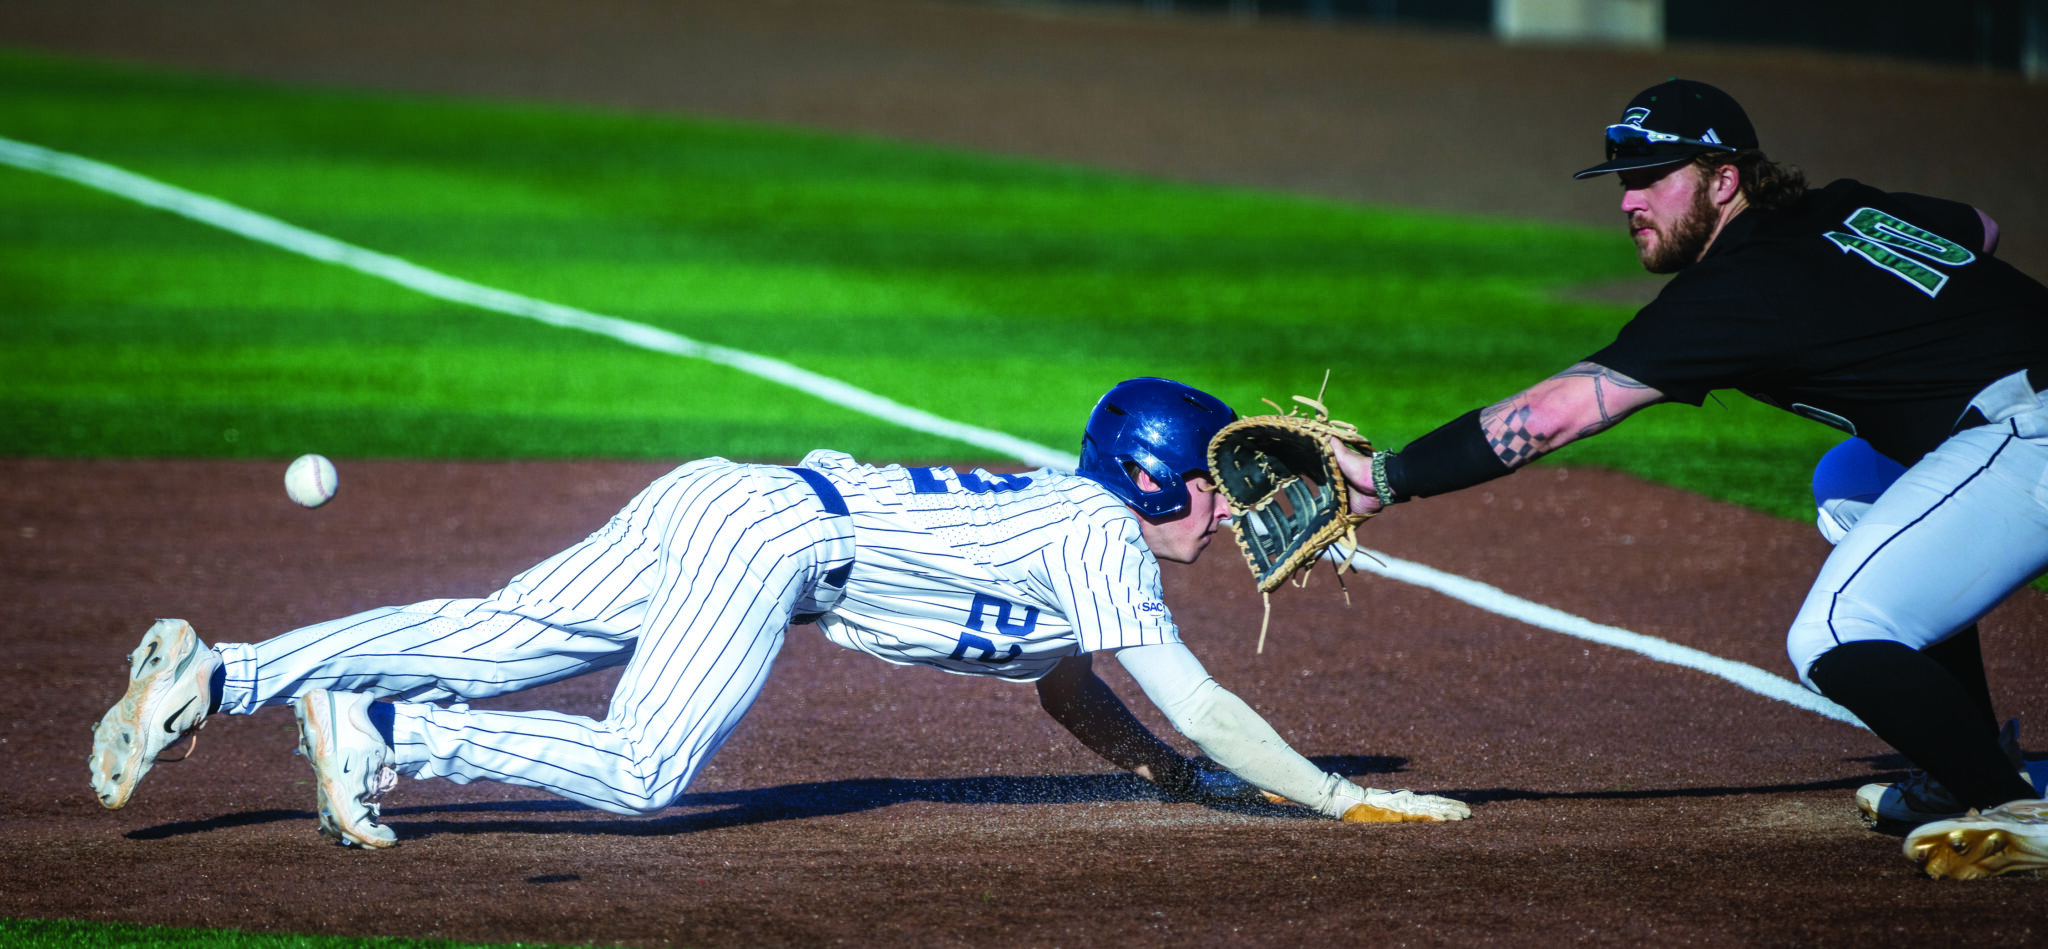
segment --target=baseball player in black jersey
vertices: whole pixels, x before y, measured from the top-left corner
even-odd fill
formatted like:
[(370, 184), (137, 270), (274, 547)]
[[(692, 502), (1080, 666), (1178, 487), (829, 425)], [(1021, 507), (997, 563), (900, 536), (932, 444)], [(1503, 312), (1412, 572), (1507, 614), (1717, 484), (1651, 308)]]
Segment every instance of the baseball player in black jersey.
[(1574, 176), (1617, 175), (1622, 209), (1646, 269), (1677, 275), (1607, 346), (1557, 375), (1435, 429), (1396, 453), (1344, 457), (1358, 512), (1485, 483), (1660, 401), (1699, 405), (1713, 389), (1730, 389), (1856, 436), (1828, 456), (1815, 474), (1821, 528), (1837, 543), (1788, 634), (1788, 653), (1802, 683), (1849, 709), (1926, 773), (1905, 784), (1866, 786), (1856, 797), (1868, 817), (1919, 824), (1906, 838), (1905, 854), (1932, 876), (1967, 878), (2048, 867), (2048, 803), (2026, 778), (2012, 731), (1998, 729), (1978, 648), (1976, 620), (2048, 565), (2048, 287), (1995, 258), (1997, 225), (1970, 205), (1913, 194), (1888, 193), (1848, 179), (1810, 190), (1800, 174), (1768, 160), (1745, 113), (1730, 96), (1704, 83), (1674, 79), (1639, 93), (1605, 135), (1607, 160)]

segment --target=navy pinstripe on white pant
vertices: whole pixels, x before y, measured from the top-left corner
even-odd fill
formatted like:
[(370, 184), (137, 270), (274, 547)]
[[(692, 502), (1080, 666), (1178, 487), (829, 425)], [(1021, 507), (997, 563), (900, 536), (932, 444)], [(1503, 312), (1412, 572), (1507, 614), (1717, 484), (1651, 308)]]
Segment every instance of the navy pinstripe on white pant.
[[(260, 643), (218, 646), (226, 671), (221, 710), (243, 714), (317, 687), (396, 698), (393, 765), (403, 774), (465, 783), (480, 779), (530, 786), (614, 812), (646, 815), (670, 805), (736, 726), (766, 679), (792, 615), (825, 612), (836, 602), (854, 553), (853, 528), (838, 497), (826, 497), (791, 469), (706, 460), (684, 465), (648, 486), (600, 532), (514, 578), (507, 587), (485, 598), (436, 600), (366, 612), (300, 629)], [(622, 664), (626, 667), (603, 721), (547, 711), (504, 712), (425, 704), (499, 695)]]
[(1818, 692), (1810, 674), (1815, 660), (1843, 643), (1874, 640), (1897, 641), (1918, 651), (1945, 640), (1978, 619), (2048, 567), (2048, 390), (2036, 392), (2023, 371), (1991, 384), (1972, 401), (1988, 422), (1956, 433), (1897, 477), (1867, 509), (1859, 509), (1819, 573), (1787, 637), (1787, 652), (1802, 681)]

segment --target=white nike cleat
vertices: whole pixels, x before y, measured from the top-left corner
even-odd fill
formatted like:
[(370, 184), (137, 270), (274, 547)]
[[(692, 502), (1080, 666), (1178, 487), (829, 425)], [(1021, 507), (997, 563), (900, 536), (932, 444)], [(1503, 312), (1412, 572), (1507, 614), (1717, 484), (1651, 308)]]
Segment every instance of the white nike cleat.
[(1360, 788), (1366, 798), (1363, 802), (1354, 804), (1343, 813), (1341, 821), (1351, 823), (1423, 822), (1440, 822), (1464, 820), (1471, 816), (1469, 806), (1450, 798), (1420, 794), (1405, 789), (1392, 791), (1370, 788)]
[[(1887, 825), (1913, 827), (1935, 821), (1963, 817), (1969, 811), (1949, 791), (1925, 772), (1914, 772), (1907, 780), (1897, 783), (1871, 783), (1858, 788), (1855, 797), (1861, 817), (1866, 824), (1875, 827)], [(2000, 731), (1998, 743), (2022, 780), (2032, 785), (2017, 738), (2017, 719), (2011, 719)]]
[(380, 849), (396, 845), (396, 833), (378, 821), (381, 815), (377, 799), (396, 784), (396, 772), (389, 764), (390, 750), (369, 719), (367, 710), (374, 700), (370, 695), (314, 689), (292, 700), (299, 725), (299, 752), (307, 759), (314, 772), (319, 831), (346, 846)]
[(211, 678), (220, 661), (185, 620), (160, 618), (144, 635), (140, 645), (127, 657), (131, 664), (127, 691), (93, 729), (93, 749), (89, 757), (92, 787), (101, 804), (108, 809), (122, 808), (131, 798), (135, 788), (165, 749), (203, 726), (212, 704)]
[(2048, 800), (2017, 800), (1982, 812), (1969, 812), (1963, 817), (1926, 824), (1908, 834), (1903, 844), (1904, 854), (1931, 878), (1975, 879), (2015, 872), (2048, 869)]

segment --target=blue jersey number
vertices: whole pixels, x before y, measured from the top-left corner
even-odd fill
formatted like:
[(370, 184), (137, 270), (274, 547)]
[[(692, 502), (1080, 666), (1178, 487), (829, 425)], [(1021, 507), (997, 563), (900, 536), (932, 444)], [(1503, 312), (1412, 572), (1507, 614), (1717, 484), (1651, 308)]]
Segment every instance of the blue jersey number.
[[(1029, 476), (1010, 474), (994, 475), (992, 480), (984, 480), (974, 472), (952, 472), (953, 478), (962, 489), (974, 494), (997, 493), (1021, 489), (1030, 485), (1033, 481)], [(908, 469), (915, 493), (926, 494), (939, 494), (950, 493), (952, 486), (940, 473), (941, 469), (932, 467), (914, 467)]]
[[(987, 623), (992, 620), (995, 632), (1013, 637), (1024, 637), (1034, 629), (1040, 612), (1036, 607), (1024, 606), (1022, 622), (1012, 623), (1012, 609), (1018, 604), (983, 594), (975, 594), (966, 625), (967, 630), (986, 631)], [(967, 657), (970, 650), (979, 651), (972, 660), (986, 662), (1006, 662), (1014, 660), (1021, 654), (1021, 645), (1011, 644), (1005, 652), (999, 652), (994, 642), (986, 637), (963, 631), (950, 658), (957, 660)]]

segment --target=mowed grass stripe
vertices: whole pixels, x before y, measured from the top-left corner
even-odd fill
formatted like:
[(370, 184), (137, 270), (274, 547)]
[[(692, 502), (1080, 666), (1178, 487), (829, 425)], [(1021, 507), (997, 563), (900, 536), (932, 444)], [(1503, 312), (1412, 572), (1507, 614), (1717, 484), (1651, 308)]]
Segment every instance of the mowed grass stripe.
[[(1329, 402), (1380, 442), (1397, 446), (1472, 406), (1494, 400), (1597, 349), (1628, 314), (1624, 308), (1561, 302), (1552, 290), (1639, 272), (1620, 233), (1359, 207), (792, 130), (591, 111), (413, 99), (203, 78), (34, 56), (0, 54), (0, 135), (98, 159), (465, 280), (785, 362), (918, 408), (1071, 453), (1088, 406), (1114, 380), (1151, 373), (1193, 381), (1246, 410), (1308, 390), (1334, 368)], [(413, 296), (35, 175), (0, 170), (0, 348), (13, 370), (0, 383), (0, 451), (11, 454), (288, 456), (309, 449), (336, 455), (692, 457), (713, 454), (787, 460), (821, 444), (880, 461), (962, 460), (960, 443), (898, 429), (717, 367), (666, 359)], [(1805, 468), (1831, 440), (1827, 431), (1733, 398), (1726, 409), (1661, 408), (1632, 418), (1627, 434), (1567, 448), (1558, 461), (1607, 465), (1800, 517)]]
[(1033, 464), (1072, 467), (1077, 460), (1071, 455), (1002, 433), (942, 418), (782, 361), (744, 351), (705, 344), (662, 329), (523, 296), (426, 269), (396, 257), (357, 247), (215, 199), (159, 182), (95, 161), (0, 137), (0, 163), (55, 176), (192, 219), (294, 253), (350, 269), (443, 300), (603, 336), (637, 348), (724, 365), (905, 428), (953, 439)]

